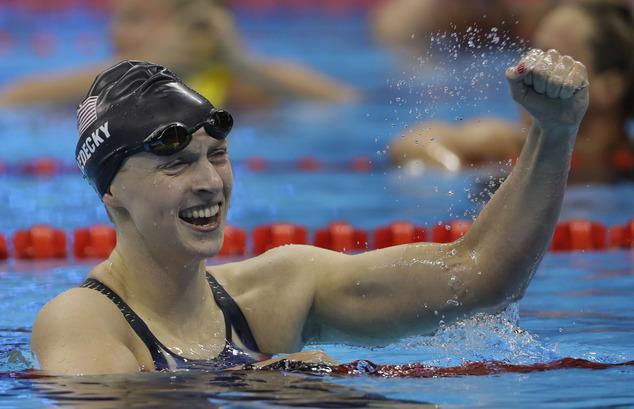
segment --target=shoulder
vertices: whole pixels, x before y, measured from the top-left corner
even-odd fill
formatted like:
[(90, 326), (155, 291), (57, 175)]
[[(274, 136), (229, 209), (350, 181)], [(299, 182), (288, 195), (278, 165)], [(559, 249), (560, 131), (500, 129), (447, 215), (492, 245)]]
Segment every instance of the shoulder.
[(133, 333), (120, 311), (108, 298), (94, 290), (82, 288), (73, 288), (62, 293), (46, 304), (37, 315), (32, 331), (31, 348), (35, 353), (43, 369), (63, 373), (90, 373), (93, 369), (89, 364), (88, 358), (94, 359), (95, 356), (105, 355), (110, 348), (128, 352), (133, 349), (134, 341)]
[(345, 256), (341, 253), (307, 245), (287, 245), (272, 249), (260, 255), (242, 261), (209, 267), (213, 274), (228, 291), (234, 290), (239, 293), (243, 290), (259, 285), (266, 285), (285, 286), (291, 284), (295, 279), (300, 277), (307, 279), (313, 276), (322, 274), (326, 271), (330, 271), (332, 266), (339, 262)]
[(101, 328), (111, 330), (119, 325), (125, 324), (125, 319), (117, 307), (106, 297), (96, 291), (84, 288), (74, 288), (66, 291), (57, 296), (45, 305), (38, 314), (33, 327), (33, 341), (37, 342), (40, 338), (49, 340), (51, 334), (62, 333), (66, 336), (79, 335), (90, 329)]
[(295, 351), (299, 349), (304, 329), (312, 308), (321, 277), (337, 269), (332, 267), (343, 254), (310, 246), (300, 245), (289, 245), (272, 249), (261, 255), (239, 262), (209, 267), (209, 270), (241, 308), (245, 316), (261, 350), (271, 353)]

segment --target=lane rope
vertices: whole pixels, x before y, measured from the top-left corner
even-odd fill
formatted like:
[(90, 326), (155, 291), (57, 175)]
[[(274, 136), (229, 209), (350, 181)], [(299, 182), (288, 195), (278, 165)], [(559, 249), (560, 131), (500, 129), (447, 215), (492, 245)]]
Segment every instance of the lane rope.
[[(413, 224), (407, 221), (395, 221), (372, 230), (356, 227), (345, 221), (335, 221), (311, 231), (304, 225), (288, 222), (282, 222), (259, 225), (250, 232), (238, 226), (225, 225), (225, 241), (219, 256), (244, 256), (259, 255), (272, 248), (290, 244), (309, 244), (339, 252), (360, 252), (403, 244), (427, 241), (441, 243), (447, 243), (460, 239), (472, 224), (472, 220), (450, 220), (431, 227)], [(105, 224), (95, 224), (69, 231), (48, 225), (35, 225), (28, 228), (15, 230), (9, 238), (0, 231), (0, 260), (15, 259), (60, 259), (71, 258), (80, 259), (93, 258), (106, 259), (116, 245), (116, 233), (113, 226)], [(580, 219), (571, 219), (557, 224), (553, 238), (548, 248), (550, 252), (581, 251), (607, 251), (617, 249), (634, 249), (634, 219), (608, 228), (603, 223)]]

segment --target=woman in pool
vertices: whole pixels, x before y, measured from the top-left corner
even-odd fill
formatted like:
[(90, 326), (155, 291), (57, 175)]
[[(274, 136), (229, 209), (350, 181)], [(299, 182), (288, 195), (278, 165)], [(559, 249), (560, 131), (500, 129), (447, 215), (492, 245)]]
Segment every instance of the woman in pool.
[[(233, 183), (226, 138), (233, 124), (231, 116), (182, 83), (171, 71), (151, 63), (125, 61), (99, 74), (78, 112), (79, 139), (76, 150), (78, 166), (101, 198), (117, 230), (117, 245), (107, 260), (93, 268), (83, 286), (65, 291), (42, 308), (33, 327), (31, 345), (44, 371), (57, 374), (90, 374), (202, 368), (224, 369), (267, 360), (272, 355), (299, 352), (309, 342), (343, 342), (376, 345), (437, 329), (440, 320), (449, 323), (479, 312), (495, 313), (522, 297), (546, 250), (559, 214), (577, 128), (587, 106), (588, 94), (585, 66), (553, 50), (546, 52), (534, 50), (506, 73), (513, 97), (535, 118), (517, 165), (462, 239), (449, 244), (417, 243), (350, 255), (303, 245), (280, 246), (254, 258), (210, 267), (205, 262), (221, 250)], [(318, 352), (304, 352), (287, 359), (333, 362)]]
[(347, 102), (353, 102), (357, 96), (353, 87), (308, 67), (288, 60), (270, 58), (256, 58), (247, 49), (243, 42), (232, 12), (223, 0), (114, 0), (112, 4), (110, 34), (115, 54), (111, 60), (89, 67), (82, 67), (59, 73), (39, 73), (36, 77), (22, 78), (6, 86), (0, 93), (0, 106), (13, 106), (48, 103), (70, 103), (76, 107), (97, 74), (115, 62), (130, 59), (153, 61), (172, 68), (188, 85), (196, 89), (207, 98), (222, 106), (244, 109), (274, 104), (281, 101), (295, 98)]
[[(576, 144), (570, 183), (610, 182), (626, 179), (634, 179), (634, 141), (628, 134), (627, 123), (634, 118), (634, 19), (631, 7), (627, 3), (591, 0), (583, 1), (565, 2), (545, 16), (537, 27), (533, 40), (534, 46), (543, 49), (553, 48), (572, 56), (585, 64), (593, 86), (588, 109), (580, 126)], [(527, 125), (517, 124), (495, 117), (478, 117), (460, 124), (437, 121), (417, 125), (391, 141), (390, 152), (392, 161), (397, 165), (419, 162), (425, 165), (445, 167), (453, 170), (474, 163), (506, 160), (517, 155), (521, 149), (526, 135), (522, 130)]]

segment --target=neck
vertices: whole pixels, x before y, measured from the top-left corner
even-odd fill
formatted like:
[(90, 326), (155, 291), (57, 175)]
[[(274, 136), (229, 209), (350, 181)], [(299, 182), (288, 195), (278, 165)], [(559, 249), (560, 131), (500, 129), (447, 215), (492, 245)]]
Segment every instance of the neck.
[(186, 258), (165, 250), (150, 251), (147, 247), (138, 244), (143, 242), (139, 240), (127, 241), (124, 236), (118, 237), (116, 247), (106, 262), (102, 264), (103, 268), (96, 278), (101, 279), (124, 299), (136, 312), (159, 317), (178, 322), (185, 322), (184, 317), (190, 317), (202, 308), (207, 307), (207, 303), (200, 301), (210, 297), (209, 289), (206, 283), (206, 259), (196, 258)]

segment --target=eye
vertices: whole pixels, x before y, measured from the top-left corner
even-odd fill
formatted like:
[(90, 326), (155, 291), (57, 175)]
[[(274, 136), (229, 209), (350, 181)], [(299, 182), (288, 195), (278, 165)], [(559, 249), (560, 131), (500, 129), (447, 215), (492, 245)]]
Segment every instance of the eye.
[(163, 164), (159, 168), (159, 170), (169, 175), (177, 174), (183, 171), (189, 164), (188, 162), (182, 159), (175, 159)]
[(216, 149), (210, 152), (208, 155), (209, 160), (213, 163), (223, 163), (228, 161), (228, 152), (226, 148), (222, 148), (220, 149)]

